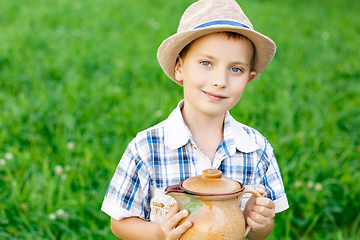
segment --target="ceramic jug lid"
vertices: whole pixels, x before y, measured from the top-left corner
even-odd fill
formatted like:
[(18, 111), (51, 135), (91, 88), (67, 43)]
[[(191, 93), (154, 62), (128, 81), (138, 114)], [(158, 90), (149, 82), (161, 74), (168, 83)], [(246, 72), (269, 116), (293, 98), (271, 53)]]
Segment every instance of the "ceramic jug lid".
[(216, 169), (206, 169), (202, 171), (202, 175), (195, 176), (187, 179), (182, 183), (182, 187), (187, 190), (198, 193), (203, 194), (229, 194), (234, 193), (241, 190), (242, 186), (239, 182), (227, 177), (223, 176), (221, 171)]

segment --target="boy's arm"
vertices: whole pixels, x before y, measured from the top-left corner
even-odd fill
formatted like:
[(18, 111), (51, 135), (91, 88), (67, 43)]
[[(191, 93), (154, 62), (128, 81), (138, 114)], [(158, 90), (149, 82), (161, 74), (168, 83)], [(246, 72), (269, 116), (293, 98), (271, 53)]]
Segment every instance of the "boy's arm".
[(179, 226), (177, 226), (180, 221), (188, 215), (188, 210), (179, 211), (179, 207), (177, 203), (171, 210), (161, 223), (156, 223), (148, 222), (142, 219), (137, 217), (133, 217), (125, 218), (121, 220), (116, 220), (111, 217), (111, 229), (114, 235), (124, 240), (139, 240), (137, 239), (148, 240), (146, 239), (152, 240), (156, 239), (161, 240), (166, 240), (179, 239), (183, 233), (191, 227), (191, 222), (187, 221)]
[[(247, 237), (248, 239), (253, 240), (261, 240), (266, 238), (272, 231), (274, 226), (275, 208), (275, 203), (271, 199), (263, 197), (256, 197), (256, 198), (252, 196), (248, 201), (244, 210), (244, 216), (248, 225), (252, 228)], [(265, 192), (265, 187), (261, 185), (256, 188), (256, 189), (262, 196)]]
[(155, 223), (148, 222), (141, 219), (142, 218), (134, 217), (128, 217), (130, 218), (125, 218), (121, 220), (117, 220), (113, 218), (111, 218), (111, 230), (115, 236), (124, 240), (139, 239), (155, 239), (154, 236), (156, 232), (156, 227)]

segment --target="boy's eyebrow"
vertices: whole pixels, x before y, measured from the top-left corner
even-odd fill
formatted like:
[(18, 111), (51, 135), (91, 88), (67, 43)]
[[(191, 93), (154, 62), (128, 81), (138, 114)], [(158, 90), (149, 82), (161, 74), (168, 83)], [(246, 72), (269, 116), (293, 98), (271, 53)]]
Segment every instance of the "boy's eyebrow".
[[(203, 54), (199, 53), (198, 56), (201, 57), (206, 57), (213, 60), (217, 60), (217, 58), (213, 56), (207, 54)], [(231, 63), (235, 64), (239, 64), (247, 66), (249, 66), (250, 63), (247, 63), (243, 61), (235, 61)]]
[(244, 62), (240, 61), (236, 61), (232, 63), (234, 64), (238, 64), (242, 65), (249, 66), (249, 63)]
[(207, 54), (203, 54), (199, 53), (198, 56), (201, 57), (206, 57), (211, 59), (216, 60), (216, 58), (212, 56)]

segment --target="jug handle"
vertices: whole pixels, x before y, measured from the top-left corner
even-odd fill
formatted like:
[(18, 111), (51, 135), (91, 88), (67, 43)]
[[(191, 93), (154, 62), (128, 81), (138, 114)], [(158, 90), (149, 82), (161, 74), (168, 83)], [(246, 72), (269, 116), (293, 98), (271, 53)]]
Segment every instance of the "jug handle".
[[(256, 196), (257, 197), (262, 197), (262, 195), (252, 187), (250, 186), (245, 185), (244, 188), (245, 186), (243, 193), (240, 195), (239, 200), (240, 203), (240, 199), (242, 195), (246, 193), (250, 193)], [(251, 228), (248, 224), (245, 230), (245, 232), (244, 239), (247, 236), (251, 229)]]

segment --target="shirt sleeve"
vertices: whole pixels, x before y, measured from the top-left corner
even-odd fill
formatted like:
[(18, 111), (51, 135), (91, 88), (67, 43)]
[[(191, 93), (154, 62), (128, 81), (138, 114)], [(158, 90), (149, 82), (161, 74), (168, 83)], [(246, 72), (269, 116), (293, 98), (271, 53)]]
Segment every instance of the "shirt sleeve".
[(265, 186), (265, 192), (264, 197), (267, 197), (274, 201), (275, 205), (275, 213), (280, 212), (285, 210), (289, 207), (285, 192), (283, 183), (278, 164), (276, 159), (274, 155), (273, 149), (269, 143), (265, 139), (265, 148), (261, 154), (260, 160), (257, 167), (260, 180), (260, 184)]
[(136, 216), (149, 221), (150, 213), (150, 176), (144, 164), (136, 150), (136, 144), (134, 139), (128, 146), (118, 165), (109, 185), (107, 192), (102, 205), (101, 210), (103, 211), (111, 217), (117, 220), (123, 219), (123, 218)]

